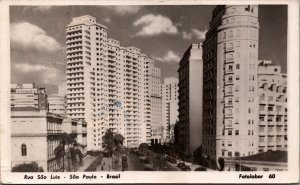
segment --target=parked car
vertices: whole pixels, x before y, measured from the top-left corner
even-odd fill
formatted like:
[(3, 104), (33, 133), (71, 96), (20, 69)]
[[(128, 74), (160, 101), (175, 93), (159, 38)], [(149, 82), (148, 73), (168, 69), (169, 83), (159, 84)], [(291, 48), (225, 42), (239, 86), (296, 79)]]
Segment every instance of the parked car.
[(199, 167), (194, 170), (195, 171), (206, 171), (208, 170), (204, 167)]
[(186, 165), (182, 167), (181, 170), (182, 171), (191, 171), (191, 168), (188, 166)]
[(182, 163), (178, 163), (177, 166), (177, 167), (181, 169), (182, 167), (186, 166), (184, 162), (180, 162)]

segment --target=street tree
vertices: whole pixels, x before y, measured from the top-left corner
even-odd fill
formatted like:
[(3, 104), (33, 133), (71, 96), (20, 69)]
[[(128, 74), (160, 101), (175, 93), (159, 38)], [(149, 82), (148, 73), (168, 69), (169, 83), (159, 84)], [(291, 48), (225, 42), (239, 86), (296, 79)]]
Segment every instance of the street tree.
[(125, 138), (121, 134), (112, 132), (111, 129), (108, 129), (104, 135), (102, 139), (103, 139), (104, 146), (105, 150), (107, 150), (109, 152), (109, 156), (111, 156), (113, 152), (117, 149), (118, 150), (122, 148), (123, 142)]

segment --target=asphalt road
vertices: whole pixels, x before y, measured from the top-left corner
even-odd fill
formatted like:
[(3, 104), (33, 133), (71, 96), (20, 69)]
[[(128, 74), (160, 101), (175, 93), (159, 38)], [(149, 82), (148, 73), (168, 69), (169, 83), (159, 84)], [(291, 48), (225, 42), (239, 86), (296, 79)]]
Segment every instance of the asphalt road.
[(144, 165), (141, 161), (140, 158), (135, 155), (136, 154), (129, 153), (128, 156), (128, 171), (144, 171)]

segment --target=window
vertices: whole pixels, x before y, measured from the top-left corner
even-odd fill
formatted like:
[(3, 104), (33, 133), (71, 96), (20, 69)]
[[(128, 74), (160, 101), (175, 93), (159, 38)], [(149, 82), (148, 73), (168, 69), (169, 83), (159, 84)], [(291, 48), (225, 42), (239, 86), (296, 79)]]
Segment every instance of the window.
[(233, 37), (233, 33), (232, 29), (229, 33), (229, 38), (232, 38)]
[(232, 135), (232, 130), (228, 130), (228, 135)]
[(239, 135), (239, 130), (235, 130), (235, 135)]
[(237, 157), (240, 156), (239, 152), (235, 152), (235, 156)]
[(228, 152), (228, 156), (231, 157), (232, 156), (232, 152)]
[(237, 30), (237, 37), (240, 37), (240, 30)]
[(236, 64), (236, 69), (240, 69), (240, 64)]
[(21, 155), (23, 156), (27, 156), (27, 148), (25, 144), (22, 144), (21, 147)]
[(228, 146), (232, 146), (232, 141), (228, 141)]

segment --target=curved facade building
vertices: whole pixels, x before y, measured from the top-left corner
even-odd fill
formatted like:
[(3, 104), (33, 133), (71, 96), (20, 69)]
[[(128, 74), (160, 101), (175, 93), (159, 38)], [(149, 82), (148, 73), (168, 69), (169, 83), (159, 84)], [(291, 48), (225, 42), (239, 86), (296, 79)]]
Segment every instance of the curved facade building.
[(254, 5), (243, 5), (235, 6), (230, 5), (226, 6), (217, 6), (213, 12), (213, 17), (210, 23), (210, 27), (203, 45), (203, 50), (204, 72), (203, 77), (204, 81), (203, 108), (203, 156), (211, 165), (216, 165), (217, 161), (220, 157), (226, 158), (229, 157), (246, 156), (254, 154), (258, 152), (258, 98), (257, 77), (258, 55), (258, 35), (259, 31), (258, 14), (258, 6)]

